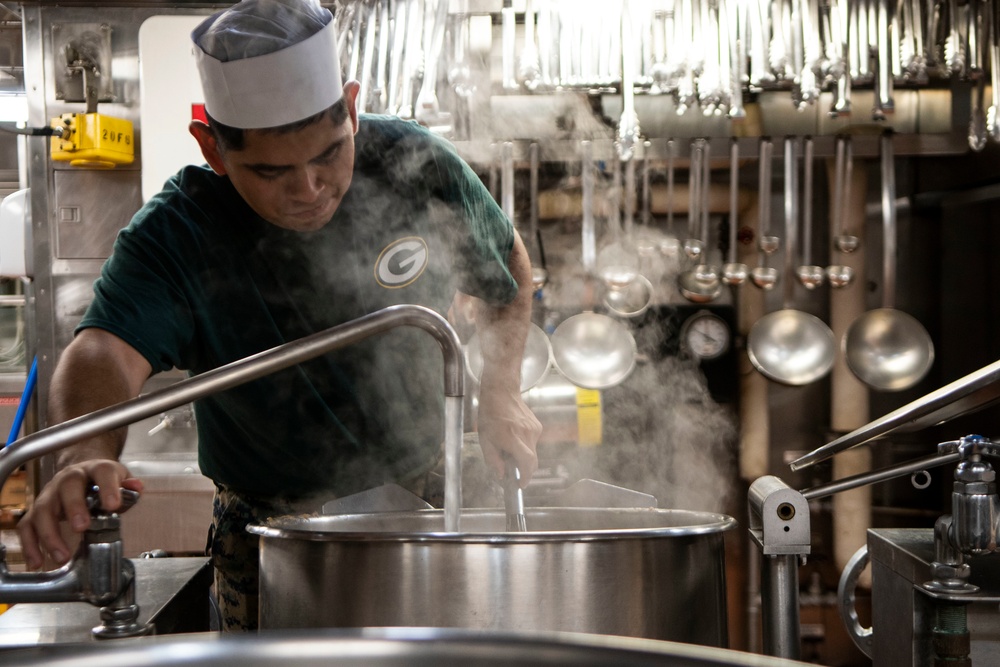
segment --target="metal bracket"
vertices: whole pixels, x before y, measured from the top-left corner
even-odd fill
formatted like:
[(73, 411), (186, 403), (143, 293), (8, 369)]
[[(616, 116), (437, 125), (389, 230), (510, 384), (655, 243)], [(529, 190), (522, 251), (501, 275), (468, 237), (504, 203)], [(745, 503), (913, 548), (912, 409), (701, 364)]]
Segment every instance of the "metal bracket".
[(105, 23), (83, 23), (65, 24), (55, 23), (51, 28), (53, 51), (56, 55), (56, 65), (54, 74), (55, 98), (67, 102), (85, 102), (88, 106), (88, 113), (95, 111), (97, 102), (114, 102), (112, 72), (111, 27)]
[(777, 477), (773, 476), (765, 476), (753, 481), (749, 491), (749, 531), (753, 540), (761, 548), (763, 555), (807, 555), (811, 552), (810, 515), (808, 504), (804, 496)]

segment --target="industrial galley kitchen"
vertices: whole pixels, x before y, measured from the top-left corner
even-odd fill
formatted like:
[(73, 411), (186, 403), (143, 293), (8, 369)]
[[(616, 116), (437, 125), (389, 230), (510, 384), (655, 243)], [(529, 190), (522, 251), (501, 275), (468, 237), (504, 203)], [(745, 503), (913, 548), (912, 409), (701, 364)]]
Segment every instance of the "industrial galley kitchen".
[(0, 2), (0, 430), (0, 661), (5, 665), (713, 665), (873, 667), (1000, 665), (998, 447), (1000, 250), (1000, 13), (989, 0), (292, 0), (34, 2)]

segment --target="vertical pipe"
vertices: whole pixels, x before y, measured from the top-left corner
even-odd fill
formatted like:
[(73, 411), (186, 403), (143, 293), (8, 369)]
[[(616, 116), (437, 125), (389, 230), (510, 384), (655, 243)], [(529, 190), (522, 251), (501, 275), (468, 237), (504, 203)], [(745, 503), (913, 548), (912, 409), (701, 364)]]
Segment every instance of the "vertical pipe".
[(761, 572), (763, 649), (766, 655), (797, 660), (800, 656), (800, 637), (798, 584), (797, 565), (798, 555), (764, 555)]

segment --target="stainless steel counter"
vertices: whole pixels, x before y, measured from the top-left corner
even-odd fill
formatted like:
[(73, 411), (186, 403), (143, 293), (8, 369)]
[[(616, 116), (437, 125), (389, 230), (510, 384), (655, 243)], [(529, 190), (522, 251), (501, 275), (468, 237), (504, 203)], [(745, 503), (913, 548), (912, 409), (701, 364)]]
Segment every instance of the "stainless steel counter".
[[(209, 631), (209, 589), (212, 583), (212, 567), (207, 557), (191, 558), (167, 558), (135, 559), (136, 583), (136, 600), (140, 608), (139, 623), (153, 623), (157, 635), (186, 632)], [(100, 624), (98, 608), (83, 602), (66, 603), (23, 603), (15, 605), (0, 616), (0, 651), (49, 644), (92, 642), (91, 628)]]

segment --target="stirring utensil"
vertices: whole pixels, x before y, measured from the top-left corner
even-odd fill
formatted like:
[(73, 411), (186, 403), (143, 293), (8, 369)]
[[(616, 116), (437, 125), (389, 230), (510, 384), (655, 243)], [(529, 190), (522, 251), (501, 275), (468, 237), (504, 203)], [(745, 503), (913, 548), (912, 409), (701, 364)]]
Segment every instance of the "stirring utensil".
[(582, 259), (584, 271), (585, 311), (568, 318), (557, 326), (551, 337), (554, 364), (566, 378), (578, 386), (590, 389), (602, 389), (617, 385), (626, 379), (634, 369), (637, 346), (631, 332), (622, 324), (609, 316), (592, 312), (591, 291), (596, 262), (596, 245), (593, 212), (594, 171), (592, 143), (586, 140), (581, 142), (582, 198), (583, 219), (582, 224)]
[(506, 532), (526, 532), (527, 530), (523, 499), (523, 492), (520, 486), (520, 472), (512, 458), (504, 454), (505, 472), (503, 483), (505, 511), (506, 517)]
[[(857, 237), (842, 235), (843, 219), (846, 214), (848, 185), (846, 181), (848, 168), (845, 163), (849, 158), (849, 139), (845, 137), (837, 137), (836, 141), (832, 211), (833, 231), (835, 249), (839, 252), (851, 252), (857, 248)], [(853, 281), (854, 271), (852, 267), (842, 264), (832, 264), (826, 268), (826, 277), (832, 288), (842, 288), (847, 286)]]
[(852, 178), (853, 160), (852, 143), (850, 137), (843, 136), (837, 138), (837, 157), (839, 168), (837, 175), (842, 185), (841, 197), (835, 200), (836, 212), (834, 222), (835, 226), (834, 239), (836, 250), (848, 254), (857, 250), (860, 240), (858, 236), (845, 229), (844, 222), (846, 215), (846, 208), (844, 204), (850, 200), (850, 191)]
[(623, 230), (618, 230), (617, 250), (620, 254), (619, 264), (622, 269), (608, 272), (608, 248), (603, 249), (599, 257), (599, 264), (607, 289), (604, 298), (604, 303), (614, 314), (626, 317), (637, 317), (646, 312), (652, 300), (652, 285), (648, 279), (640, 273), (642, 261), (639, 245), (634, 242), (634, 229), (636, 177), (636, 159), (631, 159), (625, 162), (624, 176), (625, 180), (624, 194), (625, 221)]
[(793, 281), (786, 277), (792, 266), (796, 243), (795, 224), (797, 217), (795, 147), (792, 138), (785, 138), (785, 192), (786, 276), (784, 284), (784, 304), (782, 309), (763, 316), (751, 327), (747, 340), (748, 356), (757, 370), (770, 379), (790, 385), (804, 385), (824, 377), (832, 368), (836, 355), (834, 335), (830, 327), (817, 317), (791, 307)]
[(660, 243), (659, 249), (662, 256), (672, 260), (677, 259), (680, 253), (681, 245), (676, 233), (674, 218), (675, 153), (676, 147), (673, 139), (668, 139), (666, 143), (667, 165), (666, 203), (667, 215), (667, 236)]
[(709, 142), (703, 139), (696, 141), (692, 153), (691, 176), (692, 181), (689, 216), (693, 223), (701, 223), (700, 238), (688, 239), (685, 243), (685, 250), (694, 263), (692, 267), (678, 276), (678, 286), (682, 295), (693, 303), (706, 303), (715, 300), (721, 293), (722, 285), (717, 268), (708, 263), (707, 250), (709, 239), (709, 230), (707, 210), (707, 185), (709, 169)]
[(518, 71), (518, 78), (529, 91), (534, 91), (541, 81), (541, 69), (539, 59), (538, 50), (535, 39), (535, 13), (534, 0), (527, 0), (524, 15), (524, 42), (520, 58), (520, 65)]
[(451, 114), (441, 109), (436, 92), (438, 65), (443, 47), (444, 37), (448, 14), (448, 0), (438, 0), (435, 10), (431, 33), (424, 54), (425, 58), (424, 63), (423, 80), (416, 101), (414, 112), (415, 119), (428, 126), (433, 130), (445, 131), (451, 128)]
[(850, 370), (861, 380), (874, 389), (885, 391), (897, 391), (907, 389), (918, 383), (929, 371), (934, 361), (934, 345), (926, 329), (913, 316), (894, 308), (896, 268), (896, 219), (894, 153), (891, 134), (887, 133), (881, 137), (882, 201), (884, 243), (883, 252), (883, 307), (866, 312), (850, 325), (844, 339), (845, 359)]
[(812, 228), (812, 199), (813, 161), (814, 154), (812, 137), (806, 137), (805, 141), (803, 163), (802, 231), (801, 250), (802, 263), (796, 268), (796, 275), (800, 283), (809, 290), (813, 290), (824, 282), (825, 272), (823, 267), (813, 264), (811, 260)]
[(767, 266), (766, 261), (767, 257), (777, 249), (779, 244), (778, 238), (770, 234), (770, 191), (771, 165), (773, 146), (769, 139), (762, 139), (760, 145), (759, 168), (759, 183), (758, 194), (760, 238), (758, 243), (759, 253), (759, 264), (751, 270), (751, 281), (756, 287), (767, 290), (772, 289), (778, 280), (778, 273), (775, 268)]
[(738, 218), (738, 196), (739, 192), (738, 175), (738, 140), (734, 139), (730, 146), (730, 193), (729, 206), (730, 210), (729, 223), (729, 239), (728, 260), (723, 267), (722, 274), (723, 282), (732, 286), (736, 286), (745, 282), (749, 274), (747, 264), (737, 262), (736, 253)]

